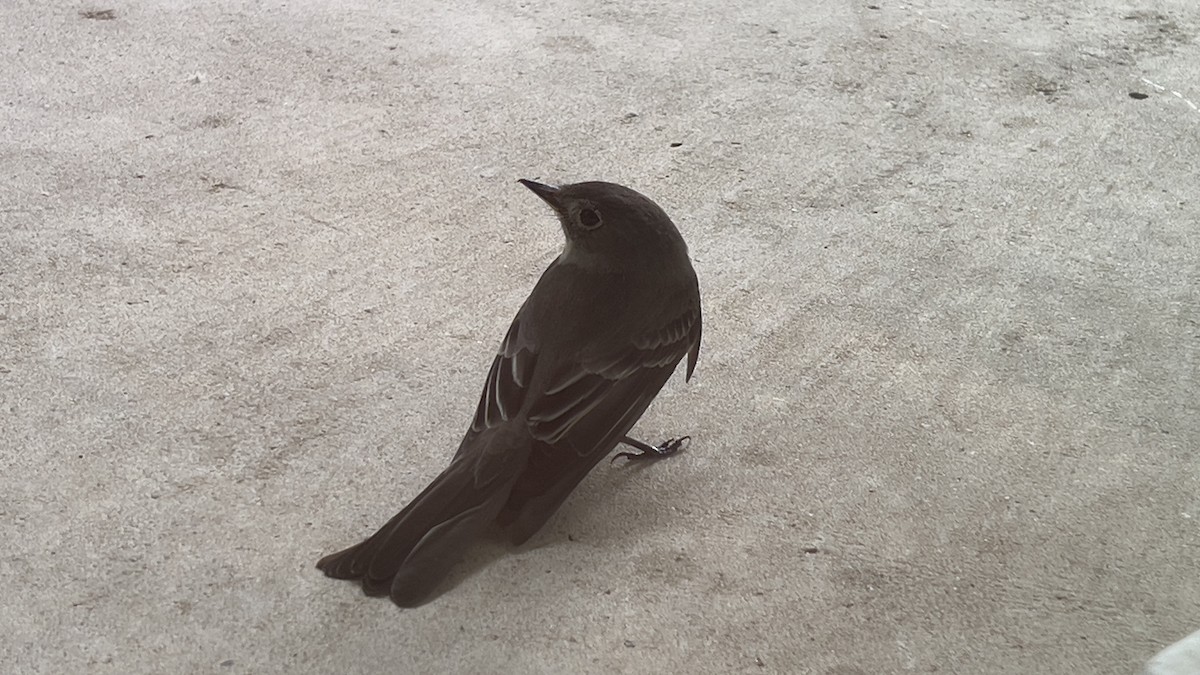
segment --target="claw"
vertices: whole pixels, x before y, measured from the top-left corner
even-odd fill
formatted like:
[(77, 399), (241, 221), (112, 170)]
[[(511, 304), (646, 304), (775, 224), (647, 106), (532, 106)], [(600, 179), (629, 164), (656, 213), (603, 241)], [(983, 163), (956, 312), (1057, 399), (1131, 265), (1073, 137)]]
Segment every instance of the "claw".
[(621, 441), (641, 451), (636, 453), (630, 452), (617, 453), (610, 461), (610, 465), (620, 458), (625, 458), (630, 461), (635, 461), (653, 459), (661, 459), (675, 454), (684, 448), (690, 439), (690, 435), (676, 438), (671, 438), (656, 446), (652, 446), (626, 438)]

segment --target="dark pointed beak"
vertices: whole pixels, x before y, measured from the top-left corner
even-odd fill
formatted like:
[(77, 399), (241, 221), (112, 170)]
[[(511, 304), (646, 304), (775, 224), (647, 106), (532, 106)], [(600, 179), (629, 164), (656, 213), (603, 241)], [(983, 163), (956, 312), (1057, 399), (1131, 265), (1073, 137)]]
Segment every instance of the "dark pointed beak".
[(561, 202), (559, 198), (559, 188), (554, 186), (548, 185), (525, 179), (520, 179), (518, 182), (528, 188), (557, 211), (561, 211)]

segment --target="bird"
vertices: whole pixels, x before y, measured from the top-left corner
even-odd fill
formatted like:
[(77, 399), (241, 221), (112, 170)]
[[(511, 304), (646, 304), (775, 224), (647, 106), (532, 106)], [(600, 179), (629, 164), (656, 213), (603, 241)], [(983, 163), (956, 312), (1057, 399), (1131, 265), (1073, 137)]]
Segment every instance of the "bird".
[(596, 180), (555, 186), (521, 178), (519, 182), (552, 207), (566, 239), (561, 252), (544, 271), (513, 320), (491, 364), (474, 416), (449, 466), (393, 518), (363, 542), (318, 560), (317, 567), (330, 578), (358, 580), (367, 596), (388, 596), (399, 607), (417, 607), (435, 598), (450, 569), (485, 532), (498, 532), (516, 546), (525, 542), (546, 523), (586, 474), (621, 443), (637, 450), (616, 455), (634, 461), (667, 457), (679, 451), (690, 437), (671, 438), (656, 446), (627, 436), (686, 355), (686, 382), (691, 380), (699, 355), (702, 327), (700, 290), (686, 244), (672, 220), (654, 201), (628, 187)]

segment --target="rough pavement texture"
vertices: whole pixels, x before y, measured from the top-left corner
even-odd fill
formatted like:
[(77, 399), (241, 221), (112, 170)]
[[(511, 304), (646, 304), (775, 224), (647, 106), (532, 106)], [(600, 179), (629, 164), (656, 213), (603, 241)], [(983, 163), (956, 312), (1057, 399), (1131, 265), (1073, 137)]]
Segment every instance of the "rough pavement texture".
[[(11, 0), (0, 4), (0, 537), (2, 664), (13, 672), (501, 672), (1128, 673), (1200, 623), (1200, 179), (1200, 9), (1192, 0), (800, 3), (529, 1), (47, 3)], [(645, 468), (600, 465), (533, 542), (515, 552), (483, 548), (445, 597), (405, 612), (315, 571), (316, 558), (368, 535), (440, 471), (469, 421), (490, 358), (517, 307), (561, 243), (556, 223), (517, 178), (624, 182), (662, 203), (690, 242), (706, 303), (705, 343), (695, 382), (672, 381), (637, 430), (647, 440), (688, 432), (695, 440), (684, 455)]]

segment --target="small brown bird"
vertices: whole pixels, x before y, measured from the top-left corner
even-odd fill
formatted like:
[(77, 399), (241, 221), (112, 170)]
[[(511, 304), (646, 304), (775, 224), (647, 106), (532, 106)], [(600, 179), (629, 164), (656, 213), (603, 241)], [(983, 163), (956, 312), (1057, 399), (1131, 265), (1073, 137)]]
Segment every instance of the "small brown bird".
[(662, 457), (677, 451), (685, 438), (671, 439), (656, 447), (626, 436), (686, 354), (689, 380), (697, 362), (701, 340), (701, 306), (697, 279), (683, 239), (666, 213), (651, 200), (629, 188), (606, 182), (585, 182), (558, 187), (520, 180), (557, 212), (566, 240), (562, 253), (550, 264), (515, 317), (492, 364), (473, 420), (448, 468), (396, 516), (363, 543), (322, 558), (316, 565), (330, 577), (360, 580), (367, 595), (389, 595), (398, 606), (411, 607), (426, 603), (464, 552), (488, 527), (499, 526), (515, 545), (524, 542), (544, 524), (587, 473), (620, 442), (641, 451), (617, 455), (637, 459)]

